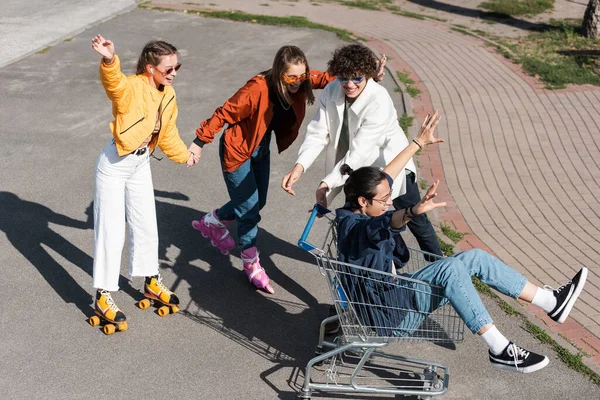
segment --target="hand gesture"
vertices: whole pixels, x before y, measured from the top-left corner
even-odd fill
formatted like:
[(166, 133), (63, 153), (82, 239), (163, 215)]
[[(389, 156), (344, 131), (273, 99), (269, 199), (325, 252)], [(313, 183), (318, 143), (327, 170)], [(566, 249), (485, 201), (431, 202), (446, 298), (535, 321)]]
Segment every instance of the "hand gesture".
[(383, 78), (385, 74), (385, 67), (387, 58), (385, 54), (384, 53), (379, 61), (376, 73), (376, 80), (380, 82)]
[(299, 164), (295, 164), (294, 168), (283, 177), (281, 185), (282, 189), (288, 193), (295, 196), (295, 192), (292, 188), (293, 184), (299, 180), (304, 170), (303, 166)]
[(436, 110), (433, 115), (428, 114), (425, 119), (418, 134), (416, 135), (415, 140), (424, 146), (436, 143), (444, 142), (444, 139), (434, 137), (435, 128), (436, 128), (441, 118)]
[(436, 208), (442, 207), (446, 206), (446, 202), (434, 203), (433, 200), (437, 195), (436, 189), (437, 189), (440, 180), (436, 180), (427, 191), (425, 195), (417, 204), (413, 206), (412, 210), (415, 215), (426, 213)]
[(201, 158), (202, 148), (194, 143), (193, 143), (189, 146), (188, 151), (190, 154), (190, 156), (187, 162), (187, 166), (190, 167), (197, 164)]
[(108, 60), (113, 60), (115, 52), (115, 48), (113, 42), (109, 40), (105, 39), (100, 35), (98, 35), (92, 39), (92, 48), (98, 53)]

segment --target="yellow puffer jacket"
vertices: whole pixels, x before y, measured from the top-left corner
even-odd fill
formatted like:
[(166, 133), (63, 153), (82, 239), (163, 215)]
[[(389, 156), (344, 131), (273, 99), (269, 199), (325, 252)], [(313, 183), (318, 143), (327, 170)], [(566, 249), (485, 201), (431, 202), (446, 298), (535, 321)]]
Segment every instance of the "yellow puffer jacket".
[(114, 63), (107, 65), (101, 61), (100, 68), (100, 78), (107, 95), (112, 102), (112, 109), (115, 120), (109, 124), (114, 137), (117, 150), (120, 157), (135, 151), (153, 131), (156, 124), (159, 107), (161, 107), (161, 112), (159, 116), (161, 120), (161, 128), (159, 134), (154, 137), (149, 144), (151, 153), (157, 145), (173, 161), (179, 163), (185, 163), (189, 157), (186, 144), (181, 140), (176, 124), (178, 112), (175, 92), (172, 86), (165, 86), (161, 92), (150, 85), (146, 76), (142, 75), (125, 76), (121, 71), (119, 58), (115, 55)]

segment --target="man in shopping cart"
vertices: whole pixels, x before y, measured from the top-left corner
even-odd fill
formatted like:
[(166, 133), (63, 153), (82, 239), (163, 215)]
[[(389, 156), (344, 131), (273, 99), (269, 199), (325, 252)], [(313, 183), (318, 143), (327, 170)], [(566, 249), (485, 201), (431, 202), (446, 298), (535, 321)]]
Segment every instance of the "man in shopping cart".
[[(319, 184), (316, 193), (316, 202), (325, 207), (342, 191), (345, 177), (340, 174), (340, 165), (347, 164), (355, 168), (370, 165), (383, 168), (403, 149), (408, 145), (408, 141), (398, 122), (398, 116), (391, 98), (387, 90), (376, 82), (377, 74), (377, 58), (369, 48), (360, 44), (351, 44), (337, 48), (328, 64), (328, 72), (337, 76), (336, 80), (328, 84), (322, 93), (319, 102), (319, 108), (309, 125), (295, 165), (282, 179), (282, 188), (294, 196), (293, 184), (300, 179), (302, 173), (310, 167), (324, 149), (326, 154), (325, 165), (326, 175)], [(398, 210), (420, 201), (420, 194), (416, 179), (416, 168), (413, 160), (409, 158), (402, 173), (395, 178), (393, 188), (393, 204)], [(440, 245), (435, 231), (425, 213), (409, 220), (408, 227), (417, 240), (421, 250), (442, 256)]]
[[(382, 170), (374, 167), (363, 167), (353, 171), (348, 165), (341, 166), (341, 174), (349, 175), (344, 187), (346, 205), (336, 211), (339, 261), (368, 268), (375, 277), (382, 272), (397, 275), (441, 287), (442, 301), (430, 301), (436, 297), (413, 293), (411, 298), (404, 299), (403, 303), (426, 315), (449, 301), (470, 330), (480, 336), (489, 347), (489, 360), (493, 367), (525, 373), (533, 372), (544, 368), (549, 362), (547, 357), (524, 349), (505, 338), (495, 325), (472, 283), (472, 275), (507, 296), (520, 299), (540, 307), (556, 322), (563, 323), (569, 314), (585, 283), (588, 270), (584, 267), (569, 281), (555, 290), (546, 290), (532, 284), (522, 275), (495, 257), (480, 249), (468, 250), (447, 258), (442, 258), (412, 273), (399, 273), (394, 264), (394, 250), (406, 245), (397, 239), (399, 231), (414, 217), (446, 204), (433, 202), (439, 181), (435, 182), (420, 201), (413, 205), (397, 211), (387, 211), (392, 205), (392, 184), (395, 177), (402, 173), (407, 162), (418, 149), (444, 140), (434, 137), (434, 131), (439, 119), (437, 112), (426, 118), (416, 138)], [(395, 312), (392, 307), (385, 307), (390, 300), (390, 293), (379, 292), (374, 288), (357, 287), (358, 283), (366, 287), (365, 280), (349, 279), (345, 284), (346, 293), (355, 304), (369, 304), (368, 309), (358, 311), (365, 325), (376, 326), (378, 336), (401, 335), (405, 332), (416, 329), (423, 320), (408, 318), (409, 312)], [(398, 290), (398, 296), (406, 295), (407, 291)], [(365, 299), (351, 299), (359, 294)], [(385, 321), (388, 326), (381, 326), (381, 321)]]

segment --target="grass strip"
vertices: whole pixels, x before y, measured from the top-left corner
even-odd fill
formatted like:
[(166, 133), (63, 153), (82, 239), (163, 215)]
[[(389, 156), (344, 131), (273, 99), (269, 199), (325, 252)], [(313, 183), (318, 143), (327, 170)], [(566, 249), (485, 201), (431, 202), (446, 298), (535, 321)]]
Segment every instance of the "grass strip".
[[(200, 16), (220, 19), (224, 19), (239, 22), (257, 23), (262, 25), (277, 26), (285, 26), (301, 28), (318, 29), (330, 32), (335, 33), (338, 38), (344, 41), (365, 40), (355, 36), (349, 31), (309, 21), (306, 17), (300, 16), (287, 16), (285, 17), (251, 14), (240, 11), (201, 10), (184, 10), (189, 14), (196, 14)], [(140, 3), (138, 7), (151, 10), (175, 12), (180, 10), (162, 7), (157, 7), (151, 6), (146, 3)]]

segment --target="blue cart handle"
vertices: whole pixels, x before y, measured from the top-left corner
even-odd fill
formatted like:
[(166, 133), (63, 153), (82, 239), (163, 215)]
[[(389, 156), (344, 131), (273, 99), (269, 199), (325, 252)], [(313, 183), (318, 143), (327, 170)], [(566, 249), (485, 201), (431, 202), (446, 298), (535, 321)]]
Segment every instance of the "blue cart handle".
[(298, 242), (298, 246), (303, 249), (310, 252), (318, 247), (313, 245), (306, 240), (309, 234), (315, 220), (318, 214), (323, 215), (332, 212), (326, 208), (319, 204), (315, 204), (313, 208), (312, 212), (306, 225), (301, 237)]

